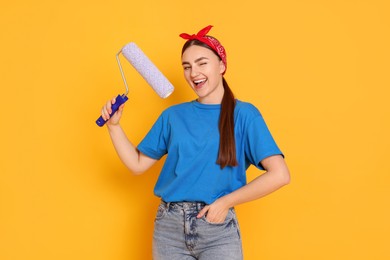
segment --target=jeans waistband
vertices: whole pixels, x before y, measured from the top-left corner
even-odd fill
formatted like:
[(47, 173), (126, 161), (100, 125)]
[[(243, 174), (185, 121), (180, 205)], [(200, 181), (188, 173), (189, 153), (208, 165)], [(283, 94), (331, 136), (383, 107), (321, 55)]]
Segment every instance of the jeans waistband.
[(203, 202), (166, 202), (163, 200), (161, 200), (161, 202), (166, 208), (171, 209), (186, 209), (184, 210), (191, 209), (195, 209), (199, 211), (204, 208), (207, 204)]

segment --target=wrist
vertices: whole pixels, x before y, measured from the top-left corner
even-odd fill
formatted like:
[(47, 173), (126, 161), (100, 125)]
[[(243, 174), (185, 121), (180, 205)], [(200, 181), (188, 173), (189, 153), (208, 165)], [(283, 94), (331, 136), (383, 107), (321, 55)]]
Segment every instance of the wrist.
[(120, 129), (121, 127), (119, 123), (116, 124), (106, 123), (107, 129), (111, 132), (117, 130), (115, 129)]
[(218, 199), (220, 202), (221, 203), (223, 204), (225, 208), (232, 208), (236, 205), (235, 204), (232, 198), (231, 194), (228, 194)]

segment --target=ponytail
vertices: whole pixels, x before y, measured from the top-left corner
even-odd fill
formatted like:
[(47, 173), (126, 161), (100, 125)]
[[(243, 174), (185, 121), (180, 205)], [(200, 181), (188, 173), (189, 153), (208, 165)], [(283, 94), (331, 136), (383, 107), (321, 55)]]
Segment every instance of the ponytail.
[(220, 141), (219, 148), (219, 152), (217, 162), (222, 169), (226, 166), (236, 166), (238, 165), (236, 157), (235, 137), (234, 132), (234, 110), (236, 102), (233, 94), (226, 81), (224, 77), (223, 80), (224, 94), (221, 105), (221, 110), (219, 124)]

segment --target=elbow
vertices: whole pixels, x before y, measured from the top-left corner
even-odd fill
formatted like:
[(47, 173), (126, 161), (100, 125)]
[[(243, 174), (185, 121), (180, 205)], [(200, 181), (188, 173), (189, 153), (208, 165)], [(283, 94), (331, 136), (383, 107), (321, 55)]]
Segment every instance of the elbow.
[(283, 179), (282, 184), (284, 186), (289, 184), (291, 180), (290, 176), (289, 175), (287, 176)]
[(289, 184), (291, 180), (289, 171), (287, 167), (283, 168), (281, 168), (278, 170), (274, 172), (274, 177), (277, 184), (280, 187), (284, 186)]
[(280, 175), (280, 180), (281, 186), (284, 186), (289, 184), (291, 180), (291, 177), (289, 172), (287, 168), (286, 170), (282, 171)]
[(143, 174), (145, 172), (141, 171), (136, 171), (132, 170), (131, 172), (133, 176), (138, 176)]
[(130, 171), (132, 175), (137, 176), (143, 174), (147, 169), (144, 168), (140, 166), (130, 165), (125, 163), (125, 165), (129, 171)]
[(147, 170), (140, 168), (129, 168), (130, 172), (131, 170), (132, 175), (137, 176), (141, 175)]
[(278, 168), (278, 173), (279, 179), (281, 186), (283, 186), (287, 185), (291, 182), (291, 178), (290, 173), (288, 166), (284, 163)]
[(264, 169), (268, 172), (270, 172), (273, 177), (275, 185), (279, 187), (285, 186), (286, 185), (290, 183), (290, 173), (288, 168), (282, 156), (278, 155), (280, 156), (271, 156), (266, 158), (262, 161), (260, 163), (262, 164)]

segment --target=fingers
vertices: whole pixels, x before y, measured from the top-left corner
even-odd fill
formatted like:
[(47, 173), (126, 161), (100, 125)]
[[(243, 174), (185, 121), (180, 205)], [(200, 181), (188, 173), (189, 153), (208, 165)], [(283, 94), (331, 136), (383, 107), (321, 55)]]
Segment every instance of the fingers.
[(104, 120), (107, 121), (110, 117), (111, 111), (112, 113), (111, 106), (111, 101), (108, 101), (102, 108), (102, 109), (101, 113)]
[(207, 212), (209, 210), (210, 206), (206, 205), (208, 206), (206, 206), (198, 213), (197, 218), (202, 218)]
[(213, 223), (223, 223), (225, 220), (229, 210), (229, 208), (217, 207), (216, 204), (212, 203), (214, 204), (207, 205), (198, 213), (197, 218), (200, 218), (205, 217), (208, 222)]
[[(112, 114), (112, 105), (115, 104), (116, 100), (115, 96), (112, 100), (107, 101), (105, 105), (104, 105), (102, 109), (101, 114), (104, 120), (106, 121), (110, 119), (110, 114)], [(123, 109), (123, 104), (118, 110), (122, 111)]]

